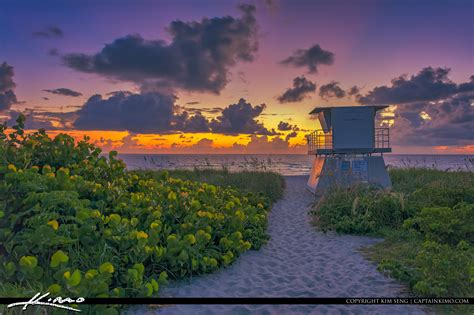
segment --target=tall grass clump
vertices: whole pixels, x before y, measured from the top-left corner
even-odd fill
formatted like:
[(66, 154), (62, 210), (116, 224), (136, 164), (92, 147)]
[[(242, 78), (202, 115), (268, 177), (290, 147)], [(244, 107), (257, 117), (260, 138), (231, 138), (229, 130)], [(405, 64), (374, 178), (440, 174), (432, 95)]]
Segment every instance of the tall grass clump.
[(391, 276), (409, 284), (415, 293), (422, 296), (457, 296), (470, 297), (474, 296), (474, 172), (449, 172), (430, 169), (390, 169), (393, 188), (389, 191), (366, 185), (333, 189), (320, 199), (312, 212), (317, 226), (324, 231), (333, 230), (337, 232), (368, 235), (378, 235), (386, 238), (383, 242), (368, 249), (369, 256), (379, 263), (379, 269)]

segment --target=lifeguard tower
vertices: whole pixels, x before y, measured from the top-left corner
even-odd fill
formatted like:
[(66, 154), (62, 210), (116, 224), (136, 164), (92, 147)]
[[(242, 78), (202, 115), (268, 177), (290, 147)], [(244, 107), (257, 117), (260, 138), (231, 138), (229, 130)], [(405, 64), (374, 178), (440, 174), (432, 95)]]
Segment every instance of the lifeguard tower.
[(346, 187), (358, 183), (370, 183), (386, 188), (391, 188), (390, 178), (386, 170), (383, 157), (383, 153), (391, 152), (389, 136), (389, 128), (375, 128), (375, 118), (376, 112), (389, 106), (374, 105), (372, 106), (358, 106), (316, 107), (309, 115), (316, 115), (322, 128), (307, 135), (308, 147), (308, 154), (315, 156), (307, 186), (314, 194), (321, 195), (330, 187), (339, 186)]

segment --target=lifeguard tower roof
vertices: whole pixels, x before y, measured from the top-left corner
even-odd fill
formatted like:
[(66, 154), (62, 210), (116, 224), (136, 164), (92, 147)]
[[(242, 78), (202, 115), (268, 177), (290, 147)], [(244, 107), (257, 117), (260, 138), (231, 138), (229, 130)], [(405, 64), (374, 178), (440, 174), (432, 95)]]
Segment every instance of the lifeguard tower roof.
[(362, 106), (337, 106), (317, 107), (310, 112), (310, 115), (317, 115), (322, 128), (308, 135), (309, 154), (320, 154), (357, 153), (364, 154), (391, 152), (389, 141), (389, 132), (388, 128), (376, 127), (375, 122), (376, 112), (388, 107), (387, 105), (366, 105)]
[(375, 109), (375, 111), (381, 110), (386, 108), (390, 106), (386, 105), (356, 105), (352, 106), (348, 105), (346, 106), (323, 106), (314, 108), (309, 114), (311, 115), (316, 114), (325, 110), (329, 110), (335, 108), (359, 108), (370, 107)]

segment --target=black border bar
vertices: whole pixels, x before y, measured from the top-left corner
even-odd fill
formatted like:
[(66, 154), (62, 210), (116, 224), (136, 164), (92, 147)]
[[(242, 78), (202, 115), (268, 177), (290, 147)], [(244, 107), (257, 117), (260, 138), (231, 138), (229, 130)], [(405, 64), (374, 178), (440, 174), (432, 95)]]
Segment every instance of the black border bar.
[[(168, 297), (144, 298), (137, 297), (135, 298), (85, 298), (83, 302), (77, 304), (126, 305), (151, 304), (160, 305), (171, 305), (175, 304), (188, 305), (260, 305), (266, 304), (283, 305), (306, 305), (329, 304), (361, 305), (378, 305), (382, 304), (386, 305), (421, 304), (429, 304), (433, 305), (437, 304), (444, 305), (448, 304), (457, 305), (470, 305), (474, 304), (474, 298), (455, 298), (451, 297), (445, 298), (415, 298), (397, 297), (393, 298), (385, 297), (365, 297), (361, 298), (353, 297), (333, 297), (329, 298), (319, 297)], [(0, 298), (0, 304), (8, 304), (28, 301), (32, 298)]]

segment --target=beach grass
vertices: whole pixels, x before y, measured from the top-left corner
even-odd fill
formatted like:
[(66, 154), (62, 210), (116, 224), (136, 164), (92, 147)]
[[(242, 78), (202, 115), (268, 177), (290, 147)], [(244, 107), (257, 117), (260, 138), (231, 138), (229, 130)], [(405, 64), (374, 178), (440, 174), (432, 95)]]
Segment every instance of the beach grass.
[(334, 189), (321, 198), (311, 213), (315, 218), (314, 223), (323, 231), (333, 230), (340, 233), (383, 236), (385, 241), (364, 250), (368, 257), (378, 263), (378, 269), (390, 276), (406, 283), (417, 296), (440, 296), (473, 297), (474, 291), (474, 172), (449, 172), (430, 169), (393, 169), (389, 171), (394, 186), (391, 191), (383, 190), (374, 187), (361, 185), (348, 188), (340, 188)]
[(272, 203), (276, 201), (282, 197), (285, 185), (284, 177), (278, 173), (266, 171), (252, 171), (230, 172), (226, 170), (206, 169), (182, 170), (179, 169), (175, 170), (137, 170), (133, 172), (146, 176), (156, 178), (161, 178), (165, 173), (174, 178), (203, 182), (224, 187), (229, 187), (265, 196)]

